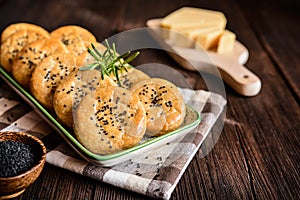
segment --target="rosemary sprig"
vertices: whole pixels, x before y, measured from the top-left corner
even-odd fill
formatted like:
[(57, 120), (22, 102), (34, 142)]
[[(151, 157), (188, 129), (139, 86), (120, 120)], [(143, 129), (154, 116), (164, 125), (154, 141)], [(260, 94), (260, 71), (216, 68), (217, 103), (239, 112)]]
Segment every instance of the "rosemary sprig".
[(110, 76), (112, 73), (116, 78), (119, 85), (120, 83), (119, 72), (123, 70), (124, 69), (127, 73), (127, 67), (130, 65), (128, 63), (132, 61), (134, 59), (139, 55), (139, 52), (134, 52), (136, 53), (130, 55), (131, 52), (129, 51), (121, 55), (118, 55), (116, 50), (115, 43), (113, 43), (111, 48), (107, 40), (105, 40), (107, 48), (102, 54), (101, 54), (93, 44), (88, 48), (88, 52), (93, 56), (94, 60), (95, 61), (89, 64), (84, 67), (82, 67), (78, 70), (90, 70), (97, 69), (101, 70), (101, 77), (103, 81), (105, 75)]

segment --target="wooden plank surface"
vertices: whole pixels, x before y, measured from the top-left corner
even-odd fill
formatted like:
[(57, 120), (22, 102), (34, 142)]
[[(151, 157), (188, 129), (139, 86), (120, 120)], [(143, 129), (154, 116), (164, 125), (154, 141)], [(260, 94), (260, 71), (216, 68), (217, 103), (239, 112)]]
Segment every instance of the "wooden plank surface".
[[(257, 97), (247, 98), (238, 95), (226, 85), (227, 98), (228, 102), (224, 129), (214, 149), (204, 159), (199, 152), (194, 158), (176, 187), (171, 199), (295, 199), (300, 196), (300, 140), (299, 77), (300, 73), (299, 38), (298, 34), (300, 30), (299, 22), (300, 8), (298, 1), (294, 0), (274, 2), (270, 1), (238, 1), (234, 0), (212, 1), (147, 1), (140, 2), (135, 0), (126, 1), (86, 1), (82, 0), (70, 1), (10, 1), (0, 0), (0, 27), (1, 31), (10, 23), (24, 21), (36, 23), (50, 30), (65, 24), (78, 24), (91, 30), (96, 36), (99, 41), (121, 31), (144, 26), (147, 19), (161, 17), (182, 6), (194, 6), (223, 11), (228, 19), (228, 28), (237, 34), (237, 38), (248, 47), (251, 55), (246, 65), (262, 79), (263, 85), (261, 93)], [(17, 199), (148, 199), (150, 198), (90, 179), (47, 164), (40, 178)], [(152, 62), (160, 62), (178, 69), (188, 78), (195, 89), (204, 88), (204, 83), (198, 83), (199, 75), (195, 73), (183, 70), (165, 53), (148, 51), (137, 60), (137, 64)]]

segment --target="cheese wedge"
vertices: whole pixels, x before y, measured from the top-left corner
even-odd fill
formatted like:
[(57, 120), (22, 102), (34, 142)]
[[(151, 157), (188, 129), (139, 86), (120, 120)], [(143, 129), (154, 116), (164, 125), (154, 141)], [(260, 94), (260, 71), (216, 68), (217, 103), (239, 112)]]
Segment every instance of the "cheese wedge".
[(222, 34), (219, 40), (218, 46), (217, 49), (217, 53), (223, 54), (224, 53), (231, 52), (233, 50), (235, 41), (236, 39), (236, 35), (232, 32), (228, 30), (225, 30)]
[(223, 13), (221, 12), (197, 8), (187, 7), (183, 7), (173, 12), (164, 18), (163, 19), (161, 23), (161, 26), (165, 28), (172, 29), (177, 31), (181, 31), (184, 29), (198, 28), (213, 27), (219, 27), (224, 29), (226, 25), (227, 21)]
[(215, 30), (210, 30), (199, 32), (195, 35), (196, 39), (195, 49), (200, 49), (209, 50), (217, 47), (219, 42), (220, 37), (223, 32), (223, 30), (221, 29), (213, 29)]

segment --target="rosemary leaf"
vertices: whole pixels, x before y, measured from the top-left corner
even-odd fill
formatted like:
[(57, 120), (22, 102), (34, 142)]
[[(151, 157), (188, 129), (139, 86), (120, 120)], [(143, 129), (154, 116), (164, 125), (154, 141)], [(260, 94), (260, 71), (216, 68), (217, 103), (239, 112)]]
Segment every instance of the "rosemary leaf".
[(119, 85), (120, 85), (120, 79), (119, 75), (124, 69), (127, 73), (127, 67), (130, 67), (129, 63), (139, 55), (139, 51), (131, 55), (130, 56), (131, 52), (129, 51), (121, 55), (118, 54), (116, 48), (115, 43), (112, 44), (112, 49), (110, 46), (107, 40), (105, 40), (106, 45), (107, 49), (102, 53), (96, 48), (94, 44), (91, 44), (91, 47), (87, 49), (90, 54), (94, 58), (94, 62), (86, 65), (86, 66), (80, 68), (79, 70), (90, 70), (98, 68), (101, 70), (101, 77), (103, 80), (106, 76), (110, 76), (111, 74), (115, 76), (117, 80)]
[(136, 53), (130, 56), (130, 57), (125, 60), (126, 63), (128, 63), (135, 59), (139, 54), (139, 52), (136, 52)]
[(101, 54), (94, 45), (95, 44), (91, 44), (92, 47), (95, 53), (101, 58), (103, 56)]

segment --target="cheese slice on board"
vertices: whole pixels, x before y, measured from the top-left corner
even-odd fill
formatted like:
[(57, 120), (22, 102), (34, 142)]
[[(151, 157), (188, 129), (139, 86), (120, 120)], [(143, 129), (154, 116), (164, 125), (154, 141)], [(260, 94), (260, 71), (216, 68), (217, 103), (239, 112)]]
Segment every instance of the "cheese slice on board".
[(236, 35), (232, 32), (228, 30), (225, 30), (222, 34), (219, 40), (218, 46), (217, 49), (217, 53), (223, 54), (229, 52), (231, 52), (233, 50), (236, 38)]

